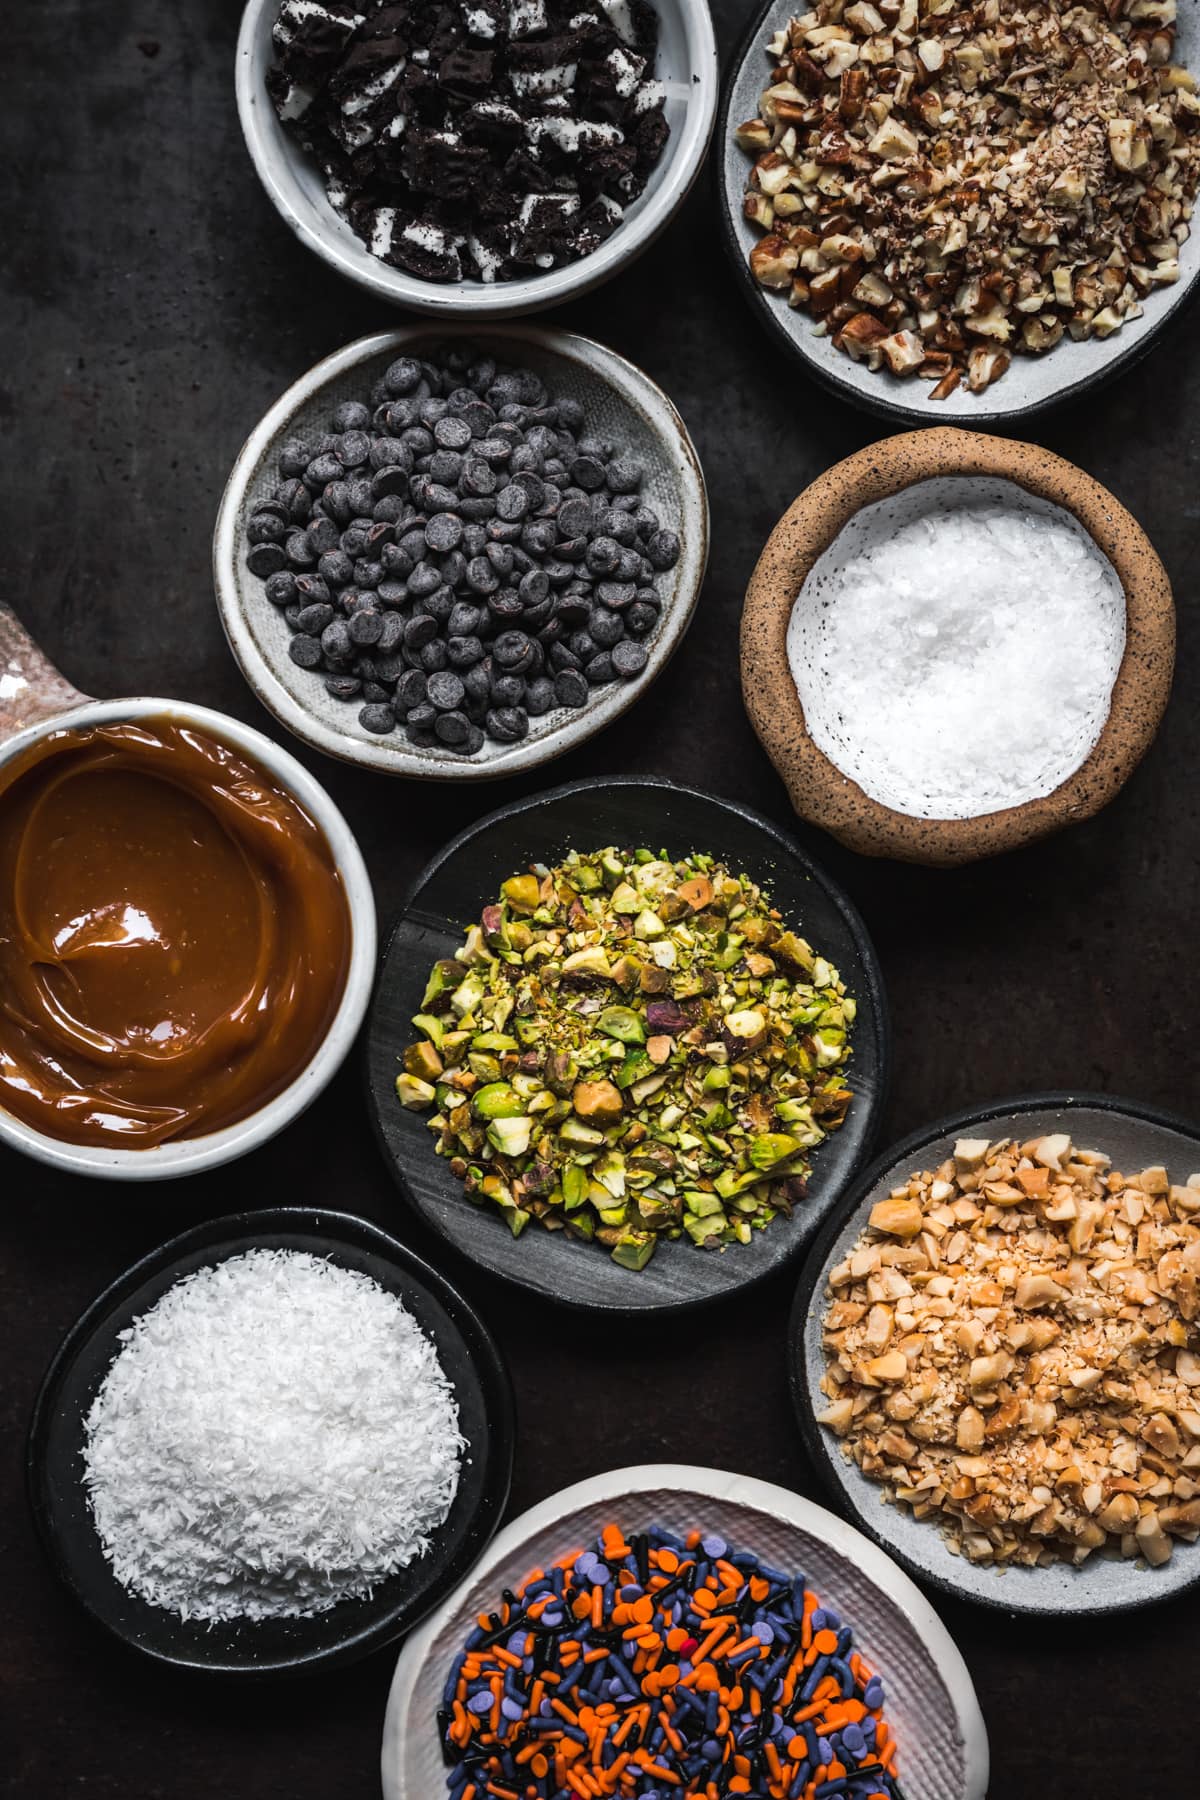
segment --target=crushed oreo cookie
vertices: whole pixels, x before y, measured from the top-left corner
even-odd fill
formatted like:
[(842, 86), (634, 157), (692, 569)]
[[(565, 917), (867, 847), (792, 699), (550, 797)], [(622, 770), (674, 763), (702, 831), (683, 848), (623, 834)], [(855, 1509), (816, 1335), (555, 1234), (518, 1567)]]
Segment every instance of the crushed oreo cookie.
[(279, 482), (247, 518), (247, 563), (293, 632), (288, 649), (293, 663), (321, 678), (330, 697), (359, 706), (358, 722), (366, 733), (385, 736), (400, 726), (414, 746), (476, 756), (487, 739), (510, 745), (528, 736), (531, 718), (587, 705), (596, 689), (642, 675), (663, 604), (655, 579), (679, 560), (680, 539), (641, 498), (645, 470), (626, 449), (587, 431), (582, 405), (569, 397), (554, 398), (534, 370), (504, 366), (471, 345), (455, 343), (423, 359), (403, 355), (390, 364), (366, 404), (352, 400), (337, 405), (325, 435), (285, 442), (277, 459)]
[(272, 36), (278, 58), (266, 81), (279, 116), (320, 165), (332, 204), (379, 260), (424, 280), (497, 282), (560, 266), (593, 252), (619, 226), (626, 208), (641, 194), (669, 136), (662, 85), (654, 77), (659, 20), (645, 0), (287, 0), (282, 0)]

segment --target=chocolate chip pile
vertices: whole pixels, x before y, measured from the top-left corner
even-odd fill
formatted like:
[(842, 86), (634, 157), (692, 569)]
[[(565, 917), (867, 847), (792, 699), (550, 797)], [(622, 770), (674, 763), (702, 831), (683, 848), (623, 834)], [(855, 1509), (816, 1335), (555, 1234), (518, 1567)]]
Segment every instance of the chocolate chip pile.
[(412, 745), (476, 755), (487, 738), (509, 745), (526, 737), (533, 717), (586, 705), (594, 689), (641, 674), (662, 604), (654, 579), (678, 561), (680, 540), (639, 497), (644, 469), (619, 447), (586, 432), (583, 408), (573, 398), (551, 398), (540, 377), (459, 345), (428, 359), (397, 358), (371, 393), (371, 405), (347, 401), (334, 410), (330, 432), (312, 441), (290, 440), (278, 455), (279, 485), (247, 521), (247, 563), (294, 632), (288, 649), (295, 665), (324, 675), (326, 691), (340, 701), (361, 703), (358, 718), (365, 731), (383, 736), (401, 725)]
[(596, 249), (619, 226), (626, 207), (640, 196), (669, 136), (662, 85), (653, 76), (659, 21), (647, 0), (400, 0), (284, 0), (272, 33), (279, 60), (266, 79), (277, 112), (323, 169), (330, 200), (376, 257), (421, 279), (441, 282), (505, 280), (568, 263)]

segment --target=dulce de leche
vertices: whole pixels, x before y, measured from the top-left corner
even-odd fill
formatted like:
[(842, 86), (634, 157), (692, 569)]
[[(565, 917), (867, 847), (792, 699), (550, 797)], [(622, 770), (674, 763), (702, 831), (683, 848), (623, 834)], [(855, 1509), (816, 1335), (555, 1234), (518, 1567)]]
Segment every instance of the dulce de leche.
[(137, 1149), (213, 1133), (253, 1113), (290, 1084), (317, 1052), (339, 1007), (350, 961), (352, 929), (344, 885), (324, 835), (295, 799), (242, 753), (198, 730), (165, 717), (53, 731), (0, 771), (0, 1107), (51, 1138)]

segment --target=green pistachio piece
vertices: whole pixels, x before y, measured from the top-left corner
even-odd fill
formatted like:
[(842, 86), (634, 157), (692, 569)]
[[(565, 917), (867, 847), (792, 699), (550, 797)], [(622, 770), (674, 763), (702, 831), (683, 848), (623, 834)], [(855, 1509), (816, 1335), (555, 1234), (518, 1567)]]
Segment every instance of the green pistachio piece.
[(597, 1147), (605, 1142), (603, 1132), (589, 1126), (572, 1114), (564, 1120), (560, 1128), (559, 1135), (562, 1142), (581, 1147)]
[(500, 1031), (477, 1033), (471, 1040), (471, 1046), (474, 1051), (500, 1054), (517, 1051), (520, 1047), (517, 1040)]
[(612, 980), (611, 964), (603, 949), (598, 946), (589, 946), (567, 956), (562, 965), (564, 975), (585, 976), (592, 976), (598, 979)]
[(749, 1158), (754, 1167), (760, 1170), (768, 1170), (797, 1153), (801, 1148), (800, 1141), (794, 1136), (784, 1133), (766, 1133), (755, 1137), (749, 1146)]
[(637, 1271), (644, 1269), (652, 1256), (656, 1247), (654, 1236), (648, 1232), (629, 1229), (623, 1233), (611, 1252), (613, 1261), (626, 1268)]
[(433, 1104), (436, 1098), (436, 1089), (424, 1080), (406, 1073), (396, 1077), (396, 1092), (401, 1104), (408, 1110), (424, 1110)]
[(445, 1032), (445, 1025), (443, 1020), (435, 1015), (419, 1013), (412, 1018), (412, 1024), (428, 1038), (440, 1050)]
[(534, 1122), (529, 1117), (515, 1117), (506, 1115), (493, 1118), (487, 1128), (487, 1137), (497, 1151), (511, 1157), (520, 1157), (529, 1150)]
[(569, 1211), (573, 1211), (584, 1203), (587, 1197), (589, 1182), (588, 1172), (579, 1163), (567, 1163), (562, 1176), (562, 1186), (564, 1207)]
[(603, 1010), (595, 1021), (598, 1031), (625, 1044), (643, 1044), (646, 1040), (646, 1030), (644, 1018), (631, 1008), (613, 1005)]
[(501, 889), (502, 898), (513, 912), (524, 915), (529, 915), (535, 912), (538, 907), (540, 899), (540, 882), (533, 873), (513, 877), (503, 883)]
[(477, 971), (471, 971), (453, 993), (451, 1003), (453, 1011), (461, 1018), (474, 1011), (485, 997), (486, 989), (482, 975)]
[(663, 938), (666, 928), (661, 918), (653, 910), (645, 909), (637, 915), (634, 926), (635, 935), (639, 940), (648, 941)]
[(713, 1214), (703, 1217), (687, 1214), (683, 1220), (684, 1229), (693, 1242), (699, 1245), (714, 1243), (728, 1229), (723, 1215)]
[(473, 1110), (478, 1117), (488, 1120), (516, 1118), (524, 1114), (525, 1108), (524, 1100), (508, 1082), (494, 1081), (476, 1091), (472, 1103)]
[(718, 1215), (723, 1216), (724, 1210), (720, 1197), (715, 1193), (702, 1190), (687, 1190), (684, 1194), (683, 1199), (688, 1211), (692, 1216), (700, 1218)]
[(626, 1055), (614, 1077), (617, 1086), (623, 1090), (629, 1088), (646, 1076), (655, 1074), (655, 1066), (648, 1054), (641, 1050), (636, 1050)]
[(615, 1149), (600, 1157), (592, 1167), (591, 1175), (615, 1199), (624, 1199), (626, 1166), (623, 1154)]
[(435, 1082), (443, 1072), (444, 1065), (441, 1057), (433, 1043), (426, 1041), (421, 1041), (409, 1046), (404, 1055), (404, 1068), (409, 1075), (426, 1082)]
[(435, 964), (430, 974), (422, 1000), (423, 1010), (445, 994), (456, 988), (463, 979), (465, 972), (462, 965), (457, 960), (443, 959)]

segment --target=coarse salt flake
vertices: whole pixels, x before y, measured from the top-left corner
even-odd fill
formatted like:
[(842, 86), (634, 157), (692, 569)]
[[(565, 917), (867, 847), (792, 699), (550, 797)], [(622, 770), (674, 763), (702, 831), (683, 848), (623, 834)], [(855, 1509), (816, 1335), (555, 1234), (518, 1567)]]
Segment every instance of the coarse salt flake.
[(1083, 764), (1102, 732), (1125, 645), (1125, 601), (1117, 573), (1078, 523), (1062, 509), (1031, 503), (1024, 490), (1006, 482), (987, 484), (989, 494), (1011, 489), (1012, 496), (959, 505), (936, 504), (897, 526), (895, 501), (864, 508), (814, 565), (793, 607), (786, 649), (810, 735), (825, 755), (872, 798), (912, 817), (956, 819), (975, 817), (1048, 795)]
[(422, 1553), (454, 1502), (463, 1448), (456, 1400), (432, 1345), (397, 1297), (367, 1276), (305, 1253), (261, 1249), (205, 1267), (177, 1283), (128, 1329), (86, 1419), (84, 1479), (97, 1532), (118, 1581), (153, 1605), (201, 1621), (306, 1616), (325, 1611), (344, 1598), (360, 1598)]

